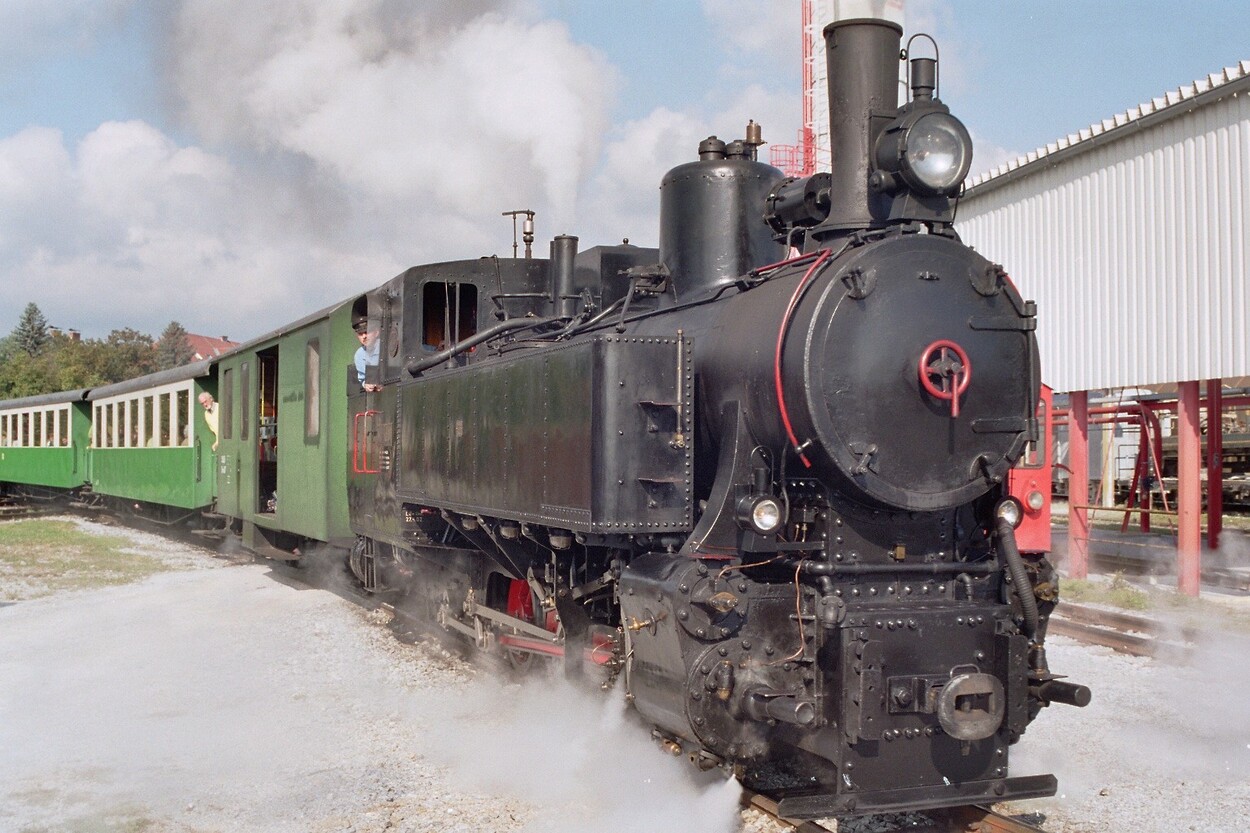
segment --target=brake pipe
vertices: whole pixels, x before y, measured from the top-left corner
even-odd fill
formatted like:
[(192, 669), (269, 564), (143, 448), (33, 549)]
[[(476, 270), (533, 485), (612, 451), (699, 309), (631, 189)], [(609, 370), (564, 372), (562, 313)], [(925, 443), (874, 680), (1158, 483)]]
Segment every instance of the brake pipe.
[(793, 314), (810, 280), (832, 256), (831, 250), (826, 248), (821, 250), (796, 287), (782, 318), (777, 338), (774, 359), (774, 381), (780, 417), (788, 439), (805, 468), (811, 468), (811, 463), (805, 453), (806, 444), (800, 444), (794, 431), (785, 400), (781, 366), (785, 337)]

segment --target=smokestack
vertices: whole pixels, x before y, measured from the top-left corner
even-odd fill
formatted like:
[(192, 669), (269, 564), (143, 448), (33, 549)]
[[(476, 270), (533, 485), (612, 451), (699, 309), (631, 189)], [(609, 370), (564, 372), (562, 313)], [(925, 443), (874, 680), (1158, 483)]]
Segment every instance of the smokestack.
[(560, 235), (551, 240), (549, 264), (551, 283), (551, 297), (553, 313), (556, 317), (571, 318), (577, 313), (578, 299), (575, 284), (575, 264), (579, 240), (577, 236)]
[(874, 206), (882, 197), (869, 193), (870, 160), (877, 137), (898, 110), (899, 68), (902, 29), (897, 23), (876, 19), (857, 19), (832, 23), (823, 30), (826, 44), (832, 168), (829, 216), (808, 236), (821, 242), (857, 230), (879, 225), (885, 219), (886, 205)]

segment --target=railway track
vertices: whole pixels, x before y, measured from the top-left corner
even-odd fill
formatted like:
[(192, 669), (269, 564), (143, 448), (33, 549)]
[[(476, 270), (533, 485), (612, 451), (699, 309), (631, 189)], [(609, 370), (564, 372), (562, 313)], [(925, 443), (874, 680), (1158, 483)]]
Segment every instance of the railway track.
[(1063, 602), (1056, 609), (1049, 622), (1048, 633), (1066, 636), (1090, 644), (1108, 647), (1118, 652), (1138, 656), (1154, 657), (1164, 648), (1182, 650), (1185, 642), (1162, 638), (1157, 622), (1145, 617)]
[(65, 511), (63, 507), (38, 505), (19, 503), (0, 503), (0, 520), (11, 520), (33, 518), (61, 513)]
[(978, 833), (1044, 833), (1043, 829), (1021, 817), (1007, 816), (982, 806), (974, 805), (939, 810), (842, 819), (832, 828), (815, 821), (787, 819), (777, 814), (777, 802), (765, 796), (745, 790), (742, 801), (743, 807), (750, 807), (779, 822), (793, 827), (797, 833), (869, 833)]
[(1101, 645), (1122, 653), (1138, 656), (1182, 660), (1198, 645), (1220, 644), (1225, 647), (1239, 647), (1250, 654), (1250, 639), (1238, 635), (1171, 623), (1152, 618), (1065, 602), (1057, 607), (1049, 622), (1048, 633), (1071, 637), (1087, 644)]

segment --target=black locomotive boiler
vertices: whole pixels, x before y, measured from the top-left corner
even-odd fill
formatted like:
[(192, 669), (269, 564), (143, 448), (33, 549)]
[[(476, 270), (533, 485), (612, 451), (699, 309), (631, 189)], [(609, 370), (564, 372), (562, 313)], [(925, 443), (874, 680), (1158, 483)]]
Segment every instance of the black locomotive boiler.
[(935, 96), (936, 61), (912, 60), (909, 103), (897, 106), (901, 30), (889, 22), (856, 19), (827, 27), (834, 172), (792, 181), (756, 159), (758, 127), (739, 142), (704, 141), (696, 160), (672, 170), (662, 182), (660, 250), (621, 245), (578, 251), (576, 237), (557, 237), (549, 258), (485, 259), (414, 267), (359, 301), (381, 333), (380, 362), (367, 372), (380, 391), (352, 393), (348, 497), (356, 542), (350, 565), (367, 587), (402, 587), (445, 625), (524, 663), (537, 655), (561, 656), (568, 670), (621, 692), (672, 750), (705, 767), (725, 767), (756, 788), (781, 797), (781, 814), (801, 818), (1045, 796), (1057, 789), (1053, 776), (1008, 777), (1008, 750), (1043, 706), (1053, 701), (1084, 705), (1089, 691), (1053, 677), (1042, 646), (1058, 583), (1044, 557), (1019, 553), (1011, 529), (1021, 513), (1004, 488), (1007, 471), (1038, 436), (1035, 312), (998, 267), (961, 243), (951, 224), (972, 151), (968, 133)]

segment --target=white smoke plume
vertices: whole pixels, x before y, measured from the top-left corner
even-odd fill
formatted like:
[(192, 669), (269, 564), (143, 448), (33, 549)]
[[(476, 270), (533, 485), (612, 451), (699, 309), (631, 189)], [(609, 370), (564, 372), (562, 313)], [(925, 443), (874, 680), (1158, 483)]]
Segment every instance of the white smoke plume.
[[(693, 159), (698, 141), (711, 133), (738, 139), (748, 118), (763, 123), (768, 141), (789, 142), (797, 127), (799, 91), (767, 89), (751, 82), (761, 67), (777, 63), (781, 32), (798, 29), (797, 14), (766, 2), (745, 18), (710, 2), (703, 9), (732, 59), (690, 82), (690, 105), (646, 110), (626, 124), (610, 124), (621, 70), (527, 0), (280, 0), (261, 4), (239, 0), (68, 0), (63, 5), (23, 0), (0, 11), (13, 28), (0, 34), (0, 64), (32, 54), (22, 41), (53, 49), (107, 35), (119, 21), (141, 19), (163, 77), (161, 117), (104, 122), (79, 138), (36, 124), (0, 140), (0, 309), (19, 310), (34, 300), (53, 324), (95, 337), (128, 325), (156, 334), (174, 317), (194, 332), (249, 338), (381, 283), (412, 264), (509, 253), (512, 229), (502, 211), (523, 208), (537, 210), (539, 241), (559, 233), (577, 234), (586, 246), (630, 240), (652, 246), (658, 238), (658, 184), (665, 169)], [(798, 61), (788, 46), (782, 60)]]

